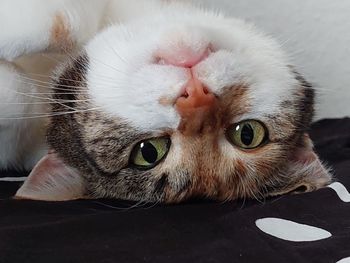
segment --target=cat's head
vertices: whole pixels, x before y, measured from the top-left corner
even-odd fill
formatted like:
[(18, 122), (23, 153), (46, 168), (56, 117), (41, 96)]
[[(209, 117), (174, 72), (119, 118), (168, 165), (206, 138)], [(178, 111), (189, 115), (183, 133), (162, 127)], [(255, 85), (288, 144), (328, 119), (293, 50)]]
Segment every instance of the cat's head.
[(40, 161), (18, 193), (17, 197), (47, 200), (60, 200), (107, 197), (147, 201), (177, 202), (195, 196), (223, 200), (242, 198), (256, 198), (299, 190), (310, 191), (326, 185), (332, 179), (313, 151), (311, 142), (307, 134), (313, 114), (314, 92), (311, 86), (289, 66), (287, 58), (276, 43), (243, 22), (199, 10), (178, 5), (156, 11), (154, 15), (136, 18), (125, 25), (112, 26), (94, 38), (77, 58), (64, 66), (55, 81), (55, 99), (58, 103), (53, 107), (51, 122), (48, 129), (48, 141), (52, 151)]

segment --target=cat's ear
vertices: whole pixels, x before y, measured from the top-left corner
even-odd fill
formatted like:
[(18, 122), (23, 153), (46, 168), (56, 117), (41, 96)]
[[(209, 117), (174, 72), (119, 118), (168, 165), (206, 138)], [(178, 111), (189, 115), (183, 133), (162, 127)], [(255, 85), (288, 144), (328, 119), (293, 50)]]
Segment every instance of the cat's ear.
[(18, 191), (15, 196), (16, 199), (28, 199), (48, 201), (62, 201), (78, 199), (84, 197), (84, 181), (81, 175), (73, 168), (67, 165), (54, 153), (49, 153), (40, 160), (34, 168), (24, 183)]
[(276, 195), (293, 192), (294, 193), (309, 192), (323, 187), (329, 184), (332, 180), (332, 176), (329, 169), (322, 163), (317, 155), (314, 151), (312, 142), (308, 134), (304, 134), (302, 139), (302, 143), (291, 155), (288, 161), (286, 168), (283, 172), (283, 177), (282, 181), (288, 180), (290, 183), (274, 192), (272, 195)]

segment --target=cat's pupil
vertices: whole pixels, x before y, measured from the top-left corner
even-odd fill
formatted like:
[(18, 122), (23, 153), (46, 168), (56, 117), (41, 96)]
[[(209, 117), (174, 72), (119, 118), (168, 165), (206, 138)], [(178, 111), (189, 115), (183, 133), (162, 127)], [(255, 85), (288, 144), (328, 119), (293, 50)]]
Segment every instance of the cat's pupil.
[(148, 142), (146, 142), (141, 145), (141, 152), (144, 159), (146, 161), (151, 164), (156, 162), (158, 157), (158, 153), (156, 148), (154, 147), (152, 143)]
[(244, 124), (244, 125), (241, 131), (241, 140), (243, 144), (248, 146), (249, 145), (253, 142), (254, 136), (254, 131), (250, 124)]

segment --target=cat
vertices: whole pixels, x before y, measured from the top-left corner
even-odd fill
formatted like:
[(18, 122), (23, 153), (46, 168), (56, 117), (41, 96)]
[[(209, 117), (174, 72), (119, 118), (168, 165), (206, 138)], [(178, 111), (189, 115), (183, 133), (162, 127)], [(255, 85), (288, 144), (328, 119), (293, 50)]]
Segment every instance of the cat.
[[(55, 201), (62, 201), (83, 198), (118, 198), (139, 201), (175, 203), (194, 197), (206, 198), (223, 201), (241, 198), (261, 198), (293, 192), (313, 191), (330, 183), (332, 179), (329, 169), (323, 165), (314, 151), (308, 132), (314, 111), (314, 89), (291, 65), (288, 57), (274, 40), (260, 32), (248, 23), (183, 2), (154, 0), (135, 1), (115, 0), (50, 0), (5, 0), (0, 2), (0, 24), (9, 28), (0, 31), (0, 112), (0, 164), (2, 168), (34, 169), (16, 194), (16, 198)], [(52, 73), (51, 83), (38, 77), (45, 77), (43, 66), (29, 56), (29, 63), (19, 63), (16, 59), (35, 54), (56, 53), (64, 59)]]

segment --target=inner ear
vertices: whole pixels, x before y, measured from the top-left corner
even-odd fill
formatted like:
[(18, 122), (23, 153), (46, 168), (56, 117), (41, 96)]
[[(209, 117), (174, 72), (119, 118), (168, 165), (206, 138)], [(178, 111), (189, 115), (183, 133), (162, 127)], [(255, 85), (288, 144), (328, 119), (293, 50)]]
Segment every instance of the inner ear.
[(295, 186), (297, 187), (289, 192), (291, 194), (299, 194), (307, 192), (310, 192), (311, 190), (309, 186), (304, 184), (298, 186)]
[(280, 180), (279, 186), (273, 187), (276, 189), (268, 194), (272, 196), (288, 193), (299, 193), (310, 192), (326, 186), (332, 182), (332, 176), (329, 169), (323, 164), (313, 149), (313, 145), (311, 140), (307, 134), (303, 134), (302, 143), (294, 150), (289, 158), (285, 167), (279, 176)]
[(48, 201), (63, 201), (84, 198), (85, 186), (84, 180), (77, 170), (70, 166), (65, 164), (61, 158), (54, 152), (50, 152), (39, 161), (30, 174), (15, 196), (16, 199), (30, 199)]
[(332, 180), (332, 176), (329, 168), (324, 164), (322, 162), (316, 153), (313, 148), (313, 144), (308, 134), (304, 134), (302, 138), (303, 143), (293, 154), (291, 161), (291, 165), (295, 165), (295, 167), (299, 167), (300, 171), (304, 172), (300, 176), (301, 181), (306, 185), (308, 191), (316, 190), (329, 184)]

